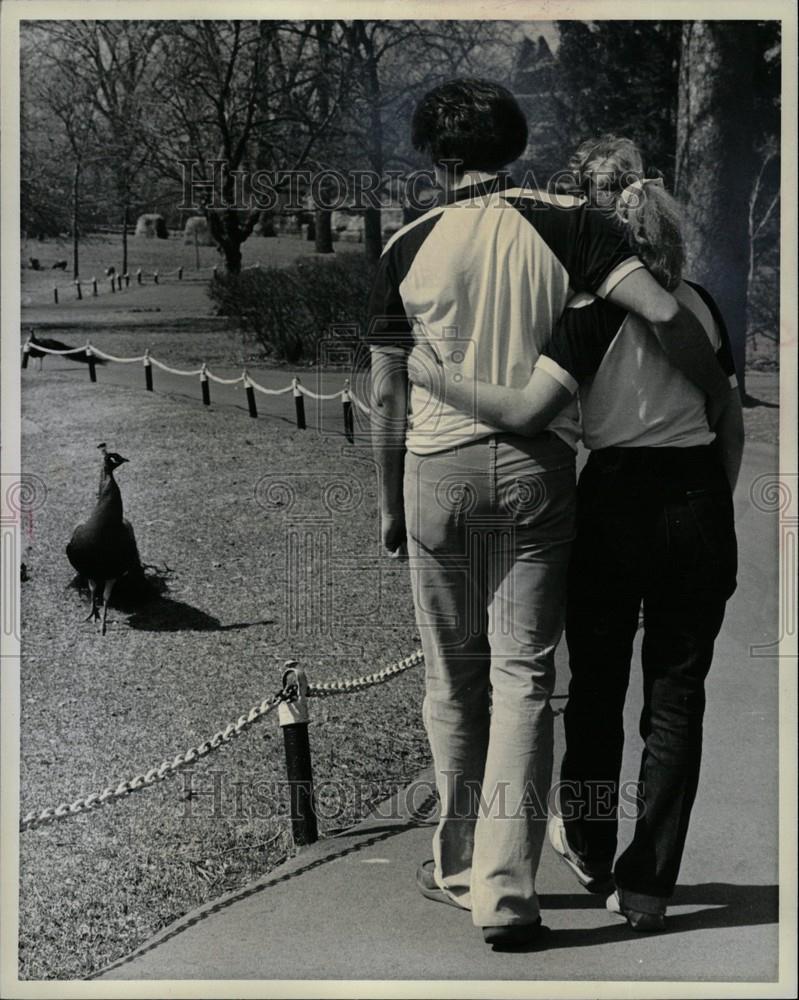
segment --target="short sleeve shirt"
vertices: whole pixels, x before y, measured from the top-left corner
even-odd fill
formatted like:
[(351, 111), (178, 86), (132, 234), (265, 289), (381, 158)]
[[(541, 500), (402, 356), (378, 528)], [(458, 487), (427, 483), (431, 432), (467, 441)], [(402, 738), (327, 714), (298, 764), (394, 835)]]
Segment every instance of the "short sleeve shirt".
[[(548, 342), (570, 299), (579, 291), (604, 298), (623, 277), (642, 265), (629, 245), (622, 228), (580, 199), (517, 187), (509, 177), (498, 177), (456, 189), (442, 203), (398, 232), (388, 241), (380, 260), (369, 304), (368, 342), (373, 346), (407, 351), (424, 339), (432, 342), (465, 377), (515, 387), (525, 386), (544, 345)], [(415, 386), (412, 390), (407, 445), (412, 452), (427, 453), (455, 447), (498, 430), (452, 407)], [(552, 421), (551, 429), (574, 447), (579, 433), (576, 403)]]
[[(704, 394), (671, 364), (647, 325), (638, 317), (597, 298), (580, 296), (567, 308), (550, 343), (545, 346), (536, 366), (548, 372), (573, 393), (579, 388), (584, 442), (591, 449), (614, 447), (687, 447), (711, 443), (715, 436), (707, 424)], [(732, 386), (737, 385), (729, 339), (723, 317), (708, 291), (696, 284), (684, 281), (674, 292), (676, 298), (692, 311), (701, 323)]]

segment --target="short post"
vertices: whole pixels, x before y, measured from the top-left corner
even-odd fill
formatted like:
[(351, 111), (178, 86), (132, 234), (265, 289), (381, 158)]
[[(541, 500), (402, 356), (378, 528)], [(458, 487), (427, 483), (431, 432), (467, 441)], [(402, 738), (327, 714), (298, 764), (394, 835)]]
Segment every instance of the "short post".
[(154, 281), (156, 285), (159, 283), (158, 271), (156, 270), (153, 275)]
[(88, 364), (90, 380), (92, 383), (96, 383), (96, 365), (95, 356), (88, 341), (85, 348), (85, 354)]
[(146, 390), (152, 392), (153, 390), (153, 385), (152, 368), (149, 349), (146, 349), (143, 361), (145, 376)]
[(137, 284), (141, 285), (142, 283), (142, 269), (138, 268), (136, 273), (137, 283)]
[(312, 844), (318, 840), (318, 831), (314, 800), (312, 766), (308, 730), (307, 683), (304, 670), (296, 665), (295, 661), (286, 661), (283, 676), (283, 686), (290, 684), (296, 685), (296, 698), (289, 702), (281, 702), (278, 706), (278, 720), (283, 732), (289, 790), (293, 840), (296, 846), (304, 846)]
[(24, 369), (28, 368), (29, 355), (31, 347), (30, 339), (28, 339), (23, 346), (23, 351), (21, 363), (21, 368)]
[(245, 388), (247, 399), (250, 418), (257, 418), (258, 414), (255, 397), (254, 389), (249, 379), (245, 370), (243, 377), (243, 383)]
[(180, 266), (177, 273), (178, 275), (178, 280), (182, 280), (183, 274), (183, 268), (184, 267)]
[(76, 290), (77, 294), (77, 298), (79, 301), (82, 300), (82, 291), (80, 279), (76, 279), (75, 282)]
[(346, 379), (344, 388), (342, 392), (342, 406), (343, 412), (344, 432), (346, 439), (349, 443), (354, 443), (354, 425), (351, 396), (349, 389), (350, 384), (349, 379)]
[(126, 272), (124, 276), (125, 283), (125, 287), (128, 288), (130, 284), (130, 277), (129, 273)]
[(304, 403), (304, 398), (299, 385), (300, 379), (296, 377), (292, 379), (296, 416), (296, 421), (298, 429), (306, 429), (306, 423)]
[(92, 293), (93, 297), (97, 297), (98, 293), (98, 283), (96, 277), (92, 277)]
[(210, 406), (210, 400), (209, 381), (207, 373), (207, 368), (205, 363), (203, 362), (200, 375), (202, 399), (203, 404), (206, 406)]
[(116, 293), (116, 288), (115, 275), (111, 275), (110, 280), (110, 286), (112, 293)]
[(54, 287), (53, 291), (54, 299), (54, 303), (57, 305), (59, 301), (58, 292), (58, 288)]
[(218, 270), (216, 265), (213, 265), (212, 270), (212, 279), (216, 279), (217, 277), (217, 270)]

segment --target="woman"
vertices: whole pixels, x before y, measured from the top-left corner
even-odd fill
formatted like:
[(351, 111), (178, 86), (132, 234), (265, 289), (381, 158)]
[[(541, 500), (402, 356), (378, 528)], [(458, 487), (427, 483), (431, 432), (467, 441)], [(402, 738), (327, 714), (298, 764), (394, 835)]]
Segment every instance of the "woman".
[[(732, 500), (741, 460), (743, 438), (740, 401), (732, 389), (718, 423), (709, 427), (704, 395), (671, 366), (643, 321), (605, 301), (581, 294), (571, 301), (524, 390), (463, 379), (455, 358), (416, 346), (409, 360), (410, 380), (491, 425), (517, 433), (538, 434), (579, 389), (584, 441), (591, 453), (578, 485), (578, 531), (571, 562), (566, 627), (572, 677), (565, 716), (566, 744), (557, 806), (548, 826), (551, 843), (586, 888), (600, 892), (617, 887), (607, 904), (638, 931), (660, 930), (676, 883), (699, 775), (706, 678), (726, 604), (736, 585), (737, 557)], [(655, 278), (701, 321), (734, 388), (734, 373), (723, 321), (708, 292), (682, 278), (683, 248), (678, 208), (659, 180), (629, 181), (630, 141), (605, 138), (582, 146), (577, 164), (583, 189), (596, 203), (600, 191), (628, 229), (630, 241)], [(618, 787), (623, 745), (623, 709), (641, 604), (645, 613), (643, 646), (644, 704), (639, 728), (645, 744), (640, 767), (639, 808), (633, 842), (616, 861)]]

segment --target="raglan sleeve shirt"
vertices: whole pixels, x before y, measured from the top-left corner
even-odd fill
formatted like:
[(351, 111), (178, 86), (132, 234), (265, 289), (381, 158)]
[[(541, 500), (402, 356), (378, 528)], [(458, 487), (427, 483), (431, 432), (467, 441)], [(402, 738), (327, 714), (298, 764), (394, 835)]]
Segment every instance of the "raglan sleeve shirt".
[(369, 300), (367, 318), (368, 325), (366, 339), (371, 347), (397, 349), (410, 352), (414, 345), (412, 325), (406, 314), (399, 290), (399, 283), (392, 254), (386, 251), (379, 261)]
[(600, 210), (584, 201), (574, 202), (566, 205), (533, 197), (518, 197), (513, 200), (514, 207), (527, 219), (567, 273), (571, 293), (585, 292), (605, 299), (621, 280), (633, 271), (644, 266), (628, 241), (625, 227), (619, 221), (610, 219)]
[(625, 228), (621, 223), (607, 218), (600, 210), (585, 202), (578, 211), (579, 217), (570, 273), (572, 285), (575, 291), (588, 291), (604, 299), (621, 280), (633, 271), (644, 266), (629, 243)]

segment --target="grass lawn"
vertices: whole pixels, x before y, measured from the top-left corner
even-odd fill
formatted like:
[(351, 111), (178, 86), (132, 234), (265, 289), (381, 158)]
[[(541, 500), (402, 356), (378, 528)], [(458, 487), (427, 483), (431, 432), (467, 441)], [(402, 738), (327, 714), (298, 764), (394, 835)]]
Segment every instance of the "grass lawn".
[[(283, 659), (296, 657), (314, 681), (359, 675), (409, 653), (418, 646), (406, 568), (380, 555), (373, 468), (366, 454), (319, 435), (248, 418), (242, 411), (210, 412), (164, 396), (97, 384), (90, 408), (72, 380), (44, 370), (23, 393), (23, 460), (26, 471), (40, 477), (48, 489), (23, 555), (30, 577), (22, 586), (21, 745), (22, 812), (59, 803), (131, 776), (200, 742), (279, 687)], [(172, 779), (98, 811), (20, 835), (20, 975), (25, 978), (82, 977), (121, 956), (170, 920), (274, 867), (292, 850), (286, 808), (282, 739), (273, 714), (240, 738)], [(311, 702), (311, 739), (316, 780), (322, 794), (322, 832), (347, 825), (430, 762), (421, 720), (422, 673), (419, 668), (388, 684), (357, 695)], [(83, 621), (87, 605), (68, 585), (73, 574), (63, 550), (73, 528), (93, 507), (99, 467), (96, 445), (101, 439), (132, 459), (117, 475), (144, 561), (169, 567), (166, 599), (128, 614), (114, 609), (106, 638)]]
[[(49, 304), (52, 300), (53, 285), (68, 286), (72, 283), (72, 244), (70, 239), (40, 241), (29, 239), (21, 243), (22, 281), (22, 305)], [(147, 276), (156, 270), (162, 275), (184, 266), (184, 281), (197, 275), (194, 244), (184, 244), (182, 234), (170, 234), (170, 239), (162, 240), (130, 236), (128, 242), (128, 270), (132, 277), (139, 267)], [(292, 235), (281, 235), (274, 238), (252, 236), (242, 245), (243, 267), (258, 263), (264, 266), (286, 266), (299, 257), (315, 256), (314, 243)], [(122, 270), (121, 236), (91, 236), (81, 241), (79, 249), (80, 278), (87, 283), (95, 276), (105, 291), (107, 286), (106, 269), (112, 264), (120, 274)], [(198, 247), (201, 277), (207, 279), (213, 265), (222, 267), (223, 259), (214, 247), (202, 247)], [(362, 244), (340, 241), (335, 244), (335, 254), (363, 253)], [(43, 270), (35, 271), (27, 267), (30, 256), (38, 259)], [(52, 270), (53, 263), (68, 259), (67, 271)], [(61, 296), (66, 300), (74, 294), (64, 287)]]

